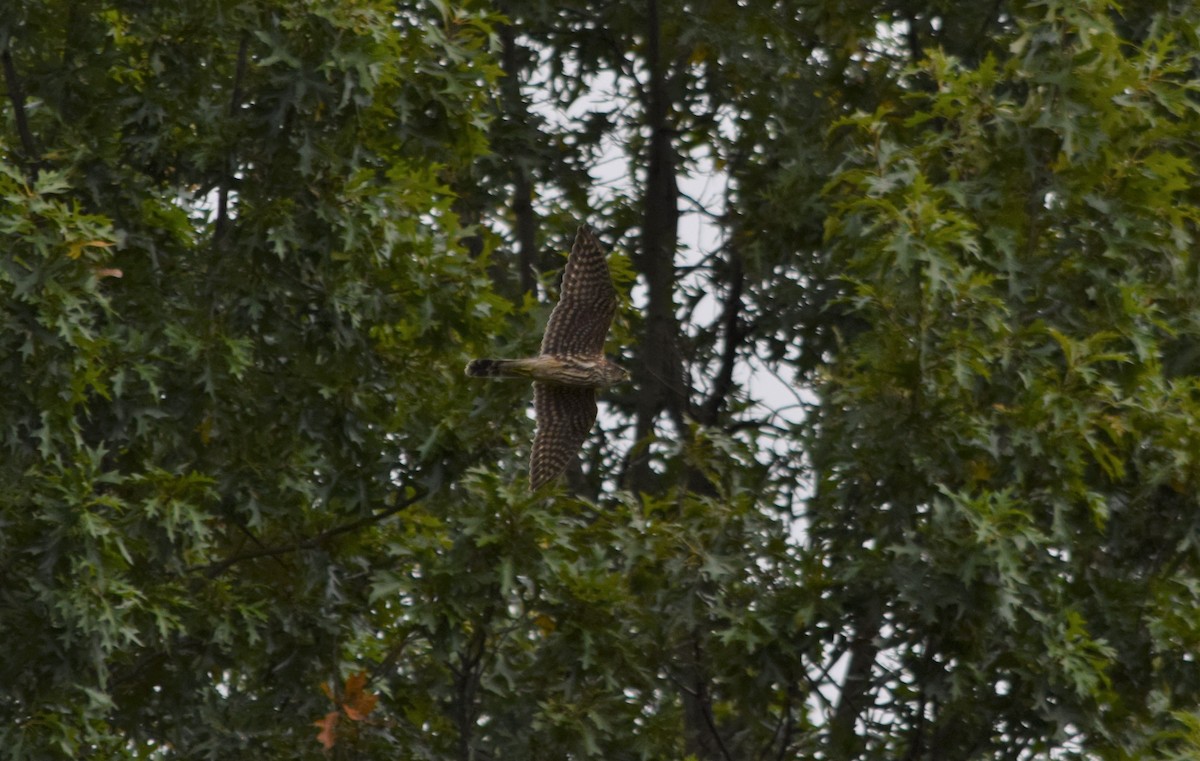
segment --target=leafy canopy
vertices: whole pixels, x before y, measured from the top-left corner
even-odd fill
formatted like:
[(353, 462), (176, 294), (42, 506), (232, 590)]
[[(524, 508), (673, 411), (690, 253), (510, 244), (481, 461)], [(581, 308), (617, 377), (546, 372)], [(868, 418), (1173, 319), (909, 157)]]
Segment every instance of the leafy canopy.
[[(1199, 131), (1197, 10), (1187, 3), (747, 3), (217, 1), (166, 4), (13, 2), (0, 23), (5, 98), (0, 106), (0, 448), (0, 743), (11, 758), (633, 758), (1184, 759), (1199, 748), (1198, 393), (1195, 135)], [(571, 229), (584, 218), (601, 227), (628, 301), (613, 342), (643, 374), (604, 398), (605, 415), (567, 489), (548, 498), (524, 490), (527, 388), (464, 379), (467, 357), (533, 351)], [(677, 256), (692, 199), (678, 182), (710, 172), (725, 182), (708, 217), (716, 248)], [(624, 162), (629, 183), (606, 191), (595, 162)], [(795, 398), (764, 395), (764, 377)]]

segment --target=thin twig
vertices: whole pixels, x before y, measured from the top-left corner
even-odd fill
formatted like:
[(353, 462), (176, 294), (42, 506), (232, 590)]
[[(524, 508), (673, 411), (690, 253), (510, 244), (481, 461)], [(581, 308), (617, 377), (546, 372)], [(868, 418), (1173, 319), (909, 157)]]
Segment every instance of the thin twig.
[(428, 490), (418, 490), (413, 496), (386, 510), (326, 530), (314, 536), (290, 544), (265, 547), (236, 554), (222, 560), (193, 569), (202, 571), (210, 578), (215, 578), (236, 564), (248, 560), (277, 556), (319, 547), (332, 538), (379, 522), (411, 506), (428, 495)]

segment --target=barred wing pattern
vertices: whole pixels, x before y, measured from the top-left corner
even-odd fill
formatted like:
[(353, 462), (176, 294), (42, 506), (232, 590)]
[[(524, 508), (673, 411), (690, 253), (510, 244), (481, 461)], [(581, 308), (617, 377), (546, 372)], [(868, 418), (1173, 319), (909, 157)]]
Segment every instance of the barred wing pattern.
[(530, 462), (530, 489), (535, 490), (564, 471), (584, 442), (596, 418), (597, 413), (596, 392), (593, 388), (552, 385), (534, 382), (534, 405), (537, 425)]
[[(617, 298), (603, 249), (590, 227), (580, 225), (563, 276), (559, 300), (548, 321), (540, 351), (542, 355), (602, 357), (605, 340), (615, 313)], [(530, 488), (535, 489), (559, 475), (576, 455), (595, 421), (597, 413), (595, 389), (534, 383), (534, 402), (537, 427), (531, 455)]]
[(543, 337), (540, 353), (556, 355), (602, 355), (607, 334), (616, 310), (617, 294), (613, 286), (605, 254), (591, 228), (586, 225), (580, 225), (563, 275), (559, 302), (552, 312)]
[(605, 253), (590, 226), (580, 225), (563, 273), (559, 301), (549, 317), (538, 357), (514, 359), (473, 359), (465, 368), (466, 375), (474, 377), (533, 377), (536, 430), (530, 460), (530, 488), (535, 490), (561, 474), (577, 454), (596, 420), (598, 389), (630, 379), (625, 370), (603, 356), (604, 342), (616, 311), (617, 293), (612, 283)]

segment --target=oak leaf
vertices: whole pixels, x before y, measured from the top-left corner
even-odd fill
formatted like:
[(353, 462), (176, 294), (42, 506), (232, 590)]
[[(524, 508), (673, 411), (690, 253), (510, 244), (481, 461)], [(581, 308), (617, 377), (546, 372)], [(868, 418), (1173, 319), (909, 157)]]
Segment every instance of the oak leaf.
[(317, 736), (317, 740), (322, 744), (324, 750), (328, 751), (333, 747), (336, 742), (336, 727), (339, 717), (339, 711), (333, 711), (328, 713), (321, 719), (312, 723), (321, 729)]

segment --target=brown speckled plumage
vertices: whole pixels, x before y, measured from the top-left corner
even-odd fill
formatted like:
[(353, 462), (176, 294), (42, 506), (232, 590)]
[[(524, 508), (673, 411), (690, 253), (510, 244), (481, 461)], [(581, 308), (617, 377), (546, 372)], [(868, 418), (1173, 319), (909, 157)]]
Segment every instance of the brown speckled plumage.
[(596, 390), (591, 388), (554, 385), (534, 382), (534, 403), (537, 426), (530, 461), (530, 489), (536, 489), (556, 477), (566, 469), (586, 439), (597, 415)]
[(596, 390), (628, 379), (628, 373), (603, 356), (604, 343), (616, 309), (617, 295), (612, 283), (605, 254), (591, 229), (585, 225), (579, 228), (564, 272), (559, 301), (549, 318), (538, 357), (521, 359), (474, 359), (466, 368), (467, 375), (478, 377), (521, 377), (534, 379), (534, 403), (537, 426), (530, 461), (530, 488), (536, 489), (561, 474), (577, 454), (595, 421), (597, 413)]
[(616, 309), (617, 295), (612, 283), (605, 255), (591, 229), (585, 225), (579, 228), (563, 275), (559, 301), (550, 315), (539, 353), (562, 356), (589, 356), (602, 355), (606, 337)]

